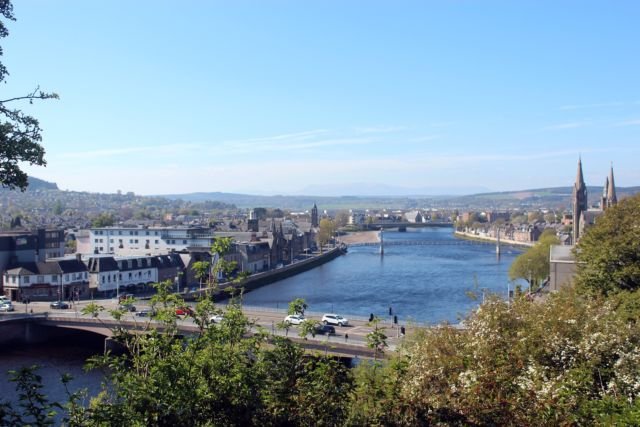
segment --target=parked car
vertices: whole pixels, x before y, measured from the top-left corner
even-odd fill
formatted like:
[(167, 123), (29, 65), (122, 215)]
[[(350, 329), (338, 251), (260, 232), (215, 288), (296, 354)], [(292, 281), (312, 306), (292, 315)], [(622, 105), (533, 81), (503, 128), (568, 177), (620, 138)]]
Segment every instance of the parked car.
[(184, 307), (179, 307), (175, 309), (175, 314), (178, 316), (186, 316), (190, 315), (190, 316), (194, 315), (193, 309), (191, 309), (191, 307), (186, 306)]
[(306, 320), (304, 316), (302, 315), (289, 315), (285, 317), (284, 322), (290, 324), (294, 325), (298, 325), (305, 321)]
[(118, 310), (122, 310), (131, 312), (135, 312), (136, 311), (136, 307), (132, 304), (119, 304), (118, 306)]
[(15, 310), (14, 306), (10, 303), (6, 303), (4, 304), (0, 304), (0, 312), (10, 312)]
[(141, 317), (149, 317), (155, 315), (155, 311), (152, 310), (148, 308), (145, 308), (136, 312), (136, 316)]
[(224, 315), (222, 314), (216, 314), (212, 316), (209, 319), (211, 323), (220, 323), (224, 319)]
[(55, 301), (50, 303), (50, 308), (53, 309), (68, 309), (70, 305), (63, 301)]
[(322, 323), (326, 325), (328, 324), (335, 325), (344, 326), (348, 325), (348, 319), (336, 314), (324, 314), (322, 318)]
[(334, 326), (323, 324), (319, 324), (321, 325), (317, 325), (313, 328), (315, 329), (315, 333), (318, 334), (325, 335), (323, 334), (331, 335), (335, 335), (335, 330)]

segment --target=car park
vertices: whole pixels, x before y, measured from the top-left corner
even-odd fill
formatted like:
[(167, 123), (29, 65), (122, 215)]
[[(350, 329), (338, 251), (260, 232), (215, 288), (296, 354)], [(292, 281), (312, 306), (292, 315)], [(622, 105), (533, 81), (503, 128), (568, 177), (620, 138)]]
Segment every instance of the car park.
[(55, 301), (50, 303), (50, 308), (53, 309), (68, 309), (70, 305), (63, 301)]
[(344, 326), (348, 325), (348, 319), (336, 314), (324, 314), (322, 318), (322, 323), (326, 325), (329, 324), (333, 325)]
[(315, 333), (315, 334), (319, 334), (324, 335), (324, 334), (331, 335), (335, 335), (335, 330), (334, 326), (323, 324), (319, 324), (314, 327)]
[(302, 315), (289, 315), (285, 317), (284, 322), (290, 324), (294, 325), (298, 325), (305, 321), (305, 317)]

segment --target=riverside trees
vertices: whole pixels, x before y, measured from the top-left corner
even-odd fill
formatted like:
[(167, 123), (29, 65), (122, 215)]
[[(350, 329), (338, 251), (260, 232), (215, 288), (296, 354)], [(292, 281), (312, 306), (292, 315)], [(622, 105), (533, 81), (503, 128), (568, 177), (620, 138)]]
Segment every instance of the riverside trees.
[(520, 278), (529, 282), (531, 289), (535, 291), (542, 281), (549, 276), (549, 260), (550, 246), (556, 244), (560, 243), (553, 230), (545, 230), (540, 237), (537, 243), (515, 259), (509, 270), (509, 276), (511, 280)]
[(622, 290), (633, 291), (640, 289), (640, 194), (621, 201), (616, 205), (608, 209), (586, 233), (581, 237), (576, 254), (578, 262), (578, 269), (577, 282), (586, 289), (598, 293), (609, 294), (618, 292)]

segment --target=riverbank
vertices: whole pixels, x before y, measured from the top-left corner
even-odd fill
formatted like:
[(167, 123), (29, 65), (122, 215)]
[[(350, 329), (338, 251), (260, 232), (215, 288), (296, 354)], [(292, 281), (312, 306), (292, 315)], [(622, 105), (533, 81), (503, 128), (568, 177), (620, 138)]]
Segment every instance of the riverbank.
[[(244, 292), (248, 292), (309, 270), (328, 262), (345, 253), (343, 248), (339, 246), (329, 249), (324, 252), (276, 269), (253, 274), (240, 284), (224, 283), (219, 284), (213, 292), (214, 296), (222, 297), (222, 300), (226, 300), (228, 287), (243, 288)], [(184, 299), (188, 301), (195, 300), (203, 294), (211, 292), (211, 289), (204, 289), (184, 295)]]
[[(454, 231), (454, 237), (470, 240), (482, 241), (497, 242), (497, 238), (490, 236), (483, 235), (472, 233), (457, 231), (458, 230)], [(535, 243), (524, 242), (501, 238), (500, 239), (500, 243), (506, 245), (527, 248), (534, 246)]]
[(339, 238), (340, 242), (349, 245), (349, 244), (368, 243), (376, 243), (380, 241), (379, 236), (379, 231), (375, 230), (370, 231), (364, 231), (350, 232), (345, 235), (341, 235)]

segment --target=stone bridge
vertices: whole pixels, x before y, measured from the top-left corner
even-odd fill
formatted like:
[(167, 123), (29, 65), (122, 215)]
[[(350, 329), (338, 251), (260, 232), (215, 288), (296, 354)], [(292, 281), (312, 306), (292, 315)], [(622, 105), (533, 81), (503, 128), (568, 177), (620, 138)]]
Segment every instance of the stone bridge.
[[(16, 314), (6, 315), (0, 318), (0, 344), (7, 344), (13, 342), (20, 342), (32, 344), (50, 341), (74, 331), (95, 334), (105, 337), (105, 350), (121, 350), (113, 339), (113, 330), (117, 327), (140, 333), (144, 333), (152, 329), (161, 329), (161, 325), (147, 319), (143, 320), (118, 320), (101, 316), (95, 317), (54, 313), (42, 313), (38, 314)], [(355, 357), (366, 359), (374, 359), (374, 351), (366, 346), (350, 344), (322, 339), (306, 339), (290, 337), (291, 341), (296, 342), (308, 351), (313, 352), (323, 352), (337, 357), (349, 359)], [(197, 325), (178, 322), (178, 330), (185, 336), (197, 334), (199, 330)]]

